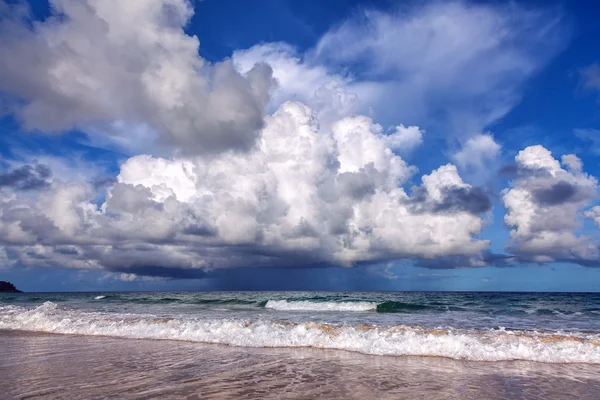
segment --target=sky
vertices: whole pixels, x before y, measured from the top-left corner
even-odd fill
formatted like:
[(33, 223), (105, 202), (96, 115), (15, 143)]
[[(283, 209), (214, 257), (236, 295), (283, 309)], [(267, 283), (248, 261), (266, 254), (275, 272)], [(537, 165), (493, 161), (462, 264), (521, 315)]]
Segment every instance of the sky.
[(600, 203), (598, 195), (600, 133), (600, 5), (593, 1), (451, 1), (135, 0), (0, 0), (0, 277), (27, 291), (178, 290), (355, 290), (600, 291)]

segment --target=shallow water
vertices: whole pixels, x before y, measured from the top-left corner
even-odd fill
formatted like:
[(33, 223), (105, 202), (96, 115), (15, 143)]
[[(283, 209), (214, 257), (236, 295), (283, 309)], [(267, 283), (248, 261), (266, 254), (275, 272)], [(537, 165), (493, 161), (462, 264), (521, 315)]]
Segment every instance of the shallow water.
[(275, 348), (245, 348), (184, 342), (122, 339), (99, 337), (43, 334), (0, 330), (0, 391), (2, 399), (102, 399), (109, 398), (132, 399), (288, 399), (304, 398), (349, 399), (548, 399), (597, 399), (600, 392), (600, 366), (588, 364), (551, 364), (521, 361), (489, 362), (474, 362), (435, 357), (382, 357), (335, 350)]

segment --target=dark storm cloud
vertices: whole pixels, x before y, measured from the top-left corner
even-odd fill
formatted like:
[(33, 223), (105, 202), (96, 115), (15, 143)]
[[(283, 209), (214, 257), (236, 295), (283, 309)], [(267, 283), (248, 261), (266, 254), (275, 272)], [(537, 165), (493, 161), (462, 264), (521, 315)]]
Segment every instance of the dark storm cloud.
[(471, 187), (467, 188), (461, 187), (454, 187), (452, 188), (445, 188), (443, 191), (443, 198), (442, 202), (438, 203), (434, 209), (437, 212), (451, 212), (466, 211), (474, 214), (478, 214), (490, 211), (492, 204), (487, 194), (479, 187)]
[(54, 251), (55, 253), (63, 255), (75, 255), (75, 256), (79, 255), (79, 252), (76, 247), (72, 246), (57, 246)]
[(513, 179), (518, 178), (552, 178), (553, 176), (547, 168), (526, 167), (517, 165), (515, 162), (511, 162), (504, 165), (499, 169), (497, 174), (501, 177), (509, 178)]
[(218, 235), (215, 229), (211, 227), (197, 224), (192, 224), (187, 226), (183, 229), (182, 233), (189, 235), (204, 237), (212, 237)]
[(35, 190), (48, 186), (52, 173), (48, 166), (41, 164), (36, 164), (32, 165), (24, 165), (6, 173), (0, 174), (0, 187), (9, 187), (20, 190)]
[(461, 212), (465, 211), (475, 215), (487, 212), (492, 208), (492, 203), (487, 193), (480, 187), (464, 187), (455, 186), (451, 187), (446, 187), (441, 190), (443, 198), (439, 201), (431, 199), (425, 188), (415, 188), (409, 204), (412, 204), (417, 212), (452, 213)]
[(581, 201), (582, 197), (586, 197), (586, 193), (581, 193), (581, 189), (577, 186), (565, 181), (560, 181), (546, 188), (537, 189), (532, 192), (534, 200), (539, 204), (545, 206), (553, 206), (562, 204), (568, 202), (574, 202)]

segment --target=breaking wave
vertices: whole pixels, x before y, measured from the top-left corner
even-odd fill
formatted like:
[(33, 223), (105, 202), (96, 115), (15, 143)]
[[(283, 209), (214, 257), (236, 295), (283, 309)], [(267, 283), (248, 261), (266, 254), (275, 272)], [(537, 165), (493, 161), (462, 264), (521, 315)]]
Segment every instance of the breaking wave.
[(297, 323), (269, 320), (164, 318), (150, 315), (114, 314), (99, 312), (86, 312), (59, 308), (55, 303), (47, 302), (40, 306), (32, 309), (13, 305), (0, 307), (0, 329), (69, 334), (110, 336), (126, 338), (175, 340), (222, 344), (247, 347), (307, 347), (344, 350), (376, 355), (410, 356), (435, 356), (474, 361), (526, 360), (551, 363), (587, 363), (600, 364), (600, 336), (596, 334), (553, 332), (536, 332), (498, 329), (490, 330), (427, 329), (414, 326), (339, 325), (310, 322)]
[(373, 311), (377, 309), (377, 303), (371, 302), (362, 302), (358, 301), (354, 302), (337, 302), (325, 301), (321, 302), (309, 301), (298, 301), (276, 300), (269, 300), (264, 307), (270, 309), (290, 311), (356, 311), (360, 312), (369, 311)]

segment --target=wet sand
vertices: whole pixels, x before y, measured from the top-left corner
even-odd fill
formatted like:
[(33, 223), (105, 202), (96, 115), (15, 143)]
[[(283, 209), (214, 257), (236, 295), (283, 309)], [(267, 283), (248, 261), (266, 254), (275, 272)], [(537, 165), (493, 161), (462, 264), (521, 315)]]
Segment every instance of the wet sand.
[(10, 331), (0, 331), (0, 399), (102, 399), (109, 398), (132, 399), (300, 399), (318, 398), (339, 399), (598, 399), (600, 391), (600, 366), (587, 364), (549, 364), (530, 362), (467, 362), (441, 358), (368, 356), (344, 351), (308, 349), (241, 348), (185, 342), (120, 339), (86, 336), (57, 335)]

